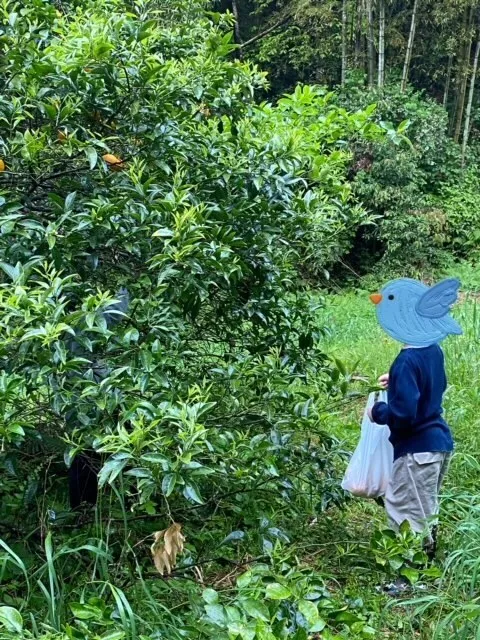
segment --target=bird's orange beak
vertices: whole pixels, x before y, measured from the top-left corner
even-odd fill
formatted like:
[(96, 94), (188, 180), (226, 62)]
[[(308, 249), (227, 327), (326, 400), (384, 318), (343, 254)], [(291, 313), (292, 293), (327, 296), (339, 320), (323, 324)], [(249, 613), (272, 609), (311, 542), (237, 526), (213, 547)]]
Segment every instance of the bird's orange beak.
[(370, 297), (371, 302), (377, 305), (381, 302), (383, 298), (381, 294), (372, 294)]

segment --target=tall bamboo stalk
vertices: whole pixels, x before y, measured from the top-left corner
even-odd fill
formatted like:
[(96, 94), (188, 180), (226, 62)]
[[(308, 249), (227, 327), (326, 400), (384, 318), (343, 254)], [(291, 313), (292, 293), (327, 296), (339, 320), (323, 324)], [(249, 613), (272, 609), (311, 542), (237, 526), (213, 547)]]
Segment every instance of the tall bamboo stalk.
[(348, 51), (347, 46), (348, 42), (347, 33), (347, 21), (348, 17), (347, 10), (347, 0), (343, 0), (342, 5), (342, 56), (341, 79), (341, 83), (343, 87), (346, 81), (347, 69), (347, 59)]
[(355, 68), (359, 68), (362, 55), (362, 32), (363, 10), (363, 0), (357, 0), (356, 5), (356, 12), (355, 19), (356, 17), (355, 34), (355, 54), (354, 56)]
[(242, 42), (240, 25), (238, 5), (237, 4), (237, 0), (232, 0), (232, 12), (235, 20), (234, 29), (234, 30), (236, 41), (239, 45)]
[(458, 110), (459, 98), (462, 84), (461, 79), (461, 75), (464, 68), (464, 61), (466, 53), (466, 37), (469, 15), (469, 9), (467, 5), (464, 10), (464, 14), (462, 26), (462, 32), (459, 43), (457, 52), (456, 61), (455, 88), (454, 99), (449, 121), (449, 134), (453, 137), (456, 125), (457, 114)]
[(471, 55), (472, 43), (471, 31), (473, 19), (473, 6), (471, 6), (467, 23), (466, 38), (463, 60), (461, 68), (461, 79), (459, 85), (454, 135), (454, 139), (457, 143), (460, 140), (466, 96)]
[(367, 58), (368, 56), (368, 83), (369, 87), (373, 87), (374, 82), (375, 68), (375, 57), (374, 34), (373, 11), (373, 4), (372, 0), (367, 0), (367, 4), (366, 9), (367, 9), (368, 29)]
[(415, 0), (413, 8), (410, 29), (409, 36), (405, 58), (403, 71), (401, 85), (401, 91), (404, 92), (406, 88), (408, 80), (410, 66), (412, 54), (415, 35), (417, 17), (418, 5), (418, 0)]
[(475, 87), (480, 51), (480, 34), (477, 40), (472, 71), (470, 81), (469, 95), (467, 104), (463, 136), (461, 160), (464, 167), (466, 153), (470, 131), (470, 123)]
[(451, 75), (453, 62), (453, 54), (450, 54), (448, 60), (447, 72), (444, 91), (443, 101), (443, 105), (446, 109), (448, 105), (449, 92), (451, 79)]
[(378, 0), (379, 18), (379, 40), (378, 63), (378, 87), (381, 88), (384, 86), (385, 74), (385, 0)]

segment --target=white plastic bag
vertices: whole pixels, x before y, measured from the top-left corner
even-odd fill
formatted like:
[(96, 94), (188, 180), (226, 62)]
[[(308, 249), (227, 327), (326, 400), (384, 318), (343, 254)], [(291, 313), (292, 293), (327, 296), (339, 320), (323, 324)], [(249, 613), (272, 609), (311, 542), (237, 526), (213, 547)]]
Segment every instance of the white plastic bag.
[[(384, 496), (391, 476), (393, 463), (393, 448), (389, 440), (390, 431), (387, 426), (380, 426), (370, 421), (366, 411), (373, 406), (376, 394), (372, 393), (368, 399), (362, 422), (360, 439), (347, 468), (341, 485), (343, 489), (358, 497), (373, 498)], [(387, 401), (387, 392), (380, 392), (379, 401)]]

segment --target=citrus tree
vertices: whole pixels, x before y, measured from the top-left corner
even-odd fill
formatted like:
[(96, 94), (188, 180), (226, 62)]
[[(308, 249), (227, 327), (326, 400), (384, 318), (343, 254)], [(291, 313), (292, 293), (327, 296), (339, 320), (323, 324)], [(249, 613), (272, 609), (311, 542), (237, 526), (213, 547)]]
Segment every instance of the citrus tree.
[[(19, 515), (29, 509), (19, 528), (23, 533), (38, 525), (61, 528), (69, 519), (65, 491), (65, 469), (82, 451), (100, 458), (99, 483), (108, 504), (98, 517), (183, 523), (187, 529), (191, 558), (197, 558), (205, 544), (232, 534), (237, 542), (254, 530), (259, 547), (267, 550), (287, 535), (271, 522), (275, 513), (285, 525), (293, 508), (309, 514), (340, 498), (333, 467), (337, 449), (322, 428), (322, 410), (347, 391), (348, 373), (331, 365), (321, 349), (322, 330), (314, 314), (320, 298), (310, 292), (311, 281), (349, 250), (357, 228), (369, 218), (352, 200), (346, 181), (346, 139), (379, 136), (368, 111), (350, 114), (333, 103), (332, 96), (316, 88), (302, 87), (275, 105), (254, 103), (255, 91), (267, 82), (256, 67), (235, 60), (230, 17), (207, 12), (203, 1), (115, 0), (58, 2), (5, 0), (0, 8), (1, 81), (0, 116), (0, 264), (2, 279), (0, 286), (0, 406), (2, 519), (17, 531)], [(212, 524), (199, 533), (199, 522)]]

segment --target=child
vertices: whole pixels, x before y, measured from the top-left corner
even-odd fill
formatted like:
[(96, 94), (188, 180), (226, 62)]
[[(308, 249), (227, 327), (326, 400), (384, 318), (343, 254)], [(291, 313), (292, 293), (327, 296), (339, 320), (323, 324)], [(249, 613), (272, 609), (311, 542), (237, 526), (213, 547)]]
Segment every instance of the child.
[(426, 551), (432, 560), (436, 549), (436, 527), (433, 521), (439, 512), (438, 495), (446, 473), (453, 446), (451, 431), (442, 417), (442, 399), (446, 386), (443, 352), (437, 344), (422, 349), (404, 348), (393, 364), (389, 376), (383, 376), (380, 380), (381, 385), (388, 388), (388, 403), (377, 403), (372, 407), (371, 416), (374, 423), (381, 425), (389, 424), (390, 437), (394, 450), (394, 464), (391, 478), (385, 498), (385, 506), (390, 527), (395, 530), (406, 520), (410, 523), (412, 530), (418, 533), (427, 532)]
[(453, 439), (449, 428), (443, 417), (442, 400), (447, 385), (443, 353), (438, 343), (449, 334), (461, 334), (461, 329), (449, 314), (451, 305), (456, 301), (460, 284), (457, 280), (447, 280), (431, 288), (412, 280), (396, 280), (386, 286), (380, 295), (374, 295), (370, 298), (377, 306), (377, 317), (382, 327), (390, 336), (403, 343), (403, 347), (393, 364), (389, 374), (379, 378), (380, 385), (388, 389), (388, 403), (376, 403), (370, 411), (370, 417), (377, 424), (390, 426), (390, 438), (394, 451), (394, 462), (392, 476), (385, 497), (385, 506), (390, 526), (395, 530), (405, 521), (409, 522), (413, 531), (426, 534), (426, 550), (430, 558), (434, 558), (436, 543), (436, 520), (439, 509), (438, 497), (453, 448)]

